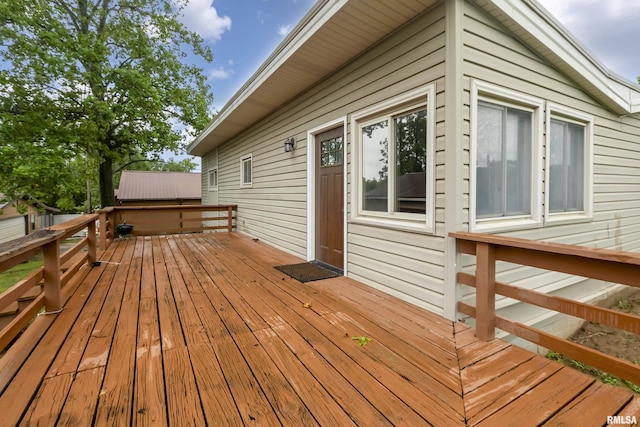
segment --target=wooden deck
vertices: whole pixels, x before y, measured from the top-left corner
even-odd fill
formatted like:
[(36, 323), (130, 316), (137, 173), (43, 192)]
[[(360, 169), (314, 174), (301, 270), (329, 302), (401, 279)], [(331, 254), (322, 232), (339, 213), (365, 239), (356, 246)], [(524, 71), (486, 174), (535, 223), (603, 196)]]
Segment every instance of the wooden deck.
[[(640, 417), (640, 400), (628, 390), (602, 384), (587, 376), (499, 340), (479, 342), (467, 325), (451, 322), (344, 277), (302, 284), (272, 267), (301, 260), (234, 232), (118, 239), (100, 257), (102, 264), (87, 270), (84, 280), (67, 286), (65, 310), (59, 314), (39, 317), (0, 361), (0, 425), (16, 425), (221, 425), (300, 426), (455, 425), (504, 426), (550, 425), (605, 426), (609, 415)], [(363, 347), (352, 337), (371, 338)]]

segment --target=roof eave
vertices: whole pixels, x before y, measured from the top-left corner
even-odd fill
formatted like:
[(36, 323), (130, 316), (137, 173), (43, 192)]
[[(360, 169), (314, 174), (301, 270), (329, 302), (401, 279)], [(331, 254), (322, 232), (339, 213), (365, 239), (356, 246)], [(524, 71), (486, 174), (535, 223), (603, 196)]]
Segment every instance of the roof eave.
[[(264, 82), (278, 70), (286, 60), (290, 58), (298, 50), (300, 46), (321, 28), (324, 23), (346, 4), (349, 0), (323, 0), (316, 3), (312, 8), (271, 54), (260, 67), (223, 107), (214, 118), (187, 148), (187, 153), (192, 155), (203, 156), (209, 151), (225, 142), (227, 138), (213, 133), (223, 124), (231, 127), (232, 123), (228, 121), (231, 115), (239, 109)], [(243, 129), (239, 125), (235, 132), (231, 129), (231, 133), (238, 133)]]
[(561, 24), (535, 0), (477, 0), (476, 3), (501, 22), (523, 40), (527, 40), (530, 47), (559, 66), (561, 70), (571, 77), (600, 102), (617, 114), (624, 115), (639, 112), (640, 100), (640, 86), (617, 75), (605, 67), (590, 51), (571, 35), (569, 31)]

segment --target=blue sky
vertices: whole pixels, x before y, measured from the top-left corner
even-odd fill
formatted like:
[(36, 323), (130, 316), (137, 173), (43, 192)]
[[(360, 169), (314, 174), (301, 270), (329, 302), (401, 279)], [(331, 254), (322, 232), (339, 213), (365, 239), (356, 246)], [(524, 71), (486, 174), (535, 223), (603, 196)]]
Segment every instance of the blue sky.
[[(313, 6), (315, 0), (191, 0), (182, 21), (206, 39), (214, 54), (214, 61), (210, 64), (202, 64), (215, 98), (213, 108), (219, 111), (233, 95), (258, 68), (289, 32)], [(628, 80), (635, 82), (640, 73), (640, 0), (537, 0), (608, 68)]]
[(190, 0), (183, 21), (203, 37), (214, 53), (214, 63), (203, 65), (214, 95), (214, 108), (219, 111), (224, 105), (258, 68), (290, 31), (312, 7), (316, 0)]

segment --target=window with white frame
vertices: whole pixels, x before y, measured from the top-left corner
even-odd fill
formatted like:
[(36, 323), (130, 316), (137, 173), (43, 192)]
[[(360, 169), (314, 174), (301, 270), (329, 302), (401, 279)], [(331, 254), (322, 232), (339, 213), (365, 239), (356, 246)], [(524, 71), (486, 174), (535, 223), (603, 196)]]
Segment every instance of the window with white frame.
[(473, 99), (472, 128), (472, 219), (471, 228), (478, 230), (527, 227), (541, 224), (541, 185), (542, 180), (540, 152), (542, 133), (542, 112), (544, 104), (541, 100), (491, 85), (474, 82), (472, 94)]
[(252, 157), (251, 153), (250, 155), (243, 156), (240, 161), (240, 183), (241, 187), (251, 187), (253, 182)]
[(217, 190), (218, 186), (218, 170), (217, 168), (213, 168), (208, 170), (208, 186), (211, 191)]
[(354, 115), (353, 119), (354, 133), (357, 137), (356, 155), (358, 159), (356, 166), (358, 182), (356, 199), (358, 219), (378, 222), (393, 226), (417, 226), (421, 228), (431, 230), (432, 226), (434, 161), (433, 148), (433, 106), (433, 88), (428, 88), (403, 95)]
[(478, 106), (478, 120), (476, 174), (476, 218), (490, 218), (531, 215), (532, 157), (533, 135), (532, 131), (533, 111), (493, 103), (481, 102)]
[(548, 110), (547, 141), (546, 162), (547, 166), (546, 193), (547, 197), (545, 209), (548, 221), (564, 219), (578, 215), (589, 217), (591, 213), (591, 175), (592, 117), (575, 112), (563, 107), (550, 104)]

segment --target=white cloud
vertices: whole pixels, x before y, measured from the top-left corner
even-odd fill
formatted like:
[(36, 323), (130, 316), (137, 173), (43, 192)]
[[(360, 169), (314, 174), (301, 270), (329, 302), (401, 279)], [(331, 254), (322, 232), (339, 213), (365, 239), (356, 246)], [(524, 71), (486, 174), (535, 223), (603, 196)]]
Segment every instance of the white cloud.
[(278, 28), (278, 34), (282, 36), (285, 36), (289, 34), (292, 28), (292, 26), (290, 25), (280, 25)]
[(624, 0), (538, 0), (546, 9), (601, 61), (610, 69), (632, 81), (636, 81), (636, 76), (640, 75), (640, 58), (637, 54), (637, 42), (640, 38), (640, 26), (636, 23), (640, 22), (640, 2)]
[(212, 70), (209, 74), (211, 78), (216, 79), (229, 79), (234, 73), (232, 69), (228, 70), (227, 70), (222, 67), (218, 67), (218, 68)]
[(196, 32), (206, 40), (220, 40), (224, 32), (230, 30), (232, 22), (230, 17), (226, 16), (219, 16), (217, 11), (213, 5), (213, 0), (189, 0), (188, 4), (183, 10), (183, 16), (181, 20), (187, 27)]

